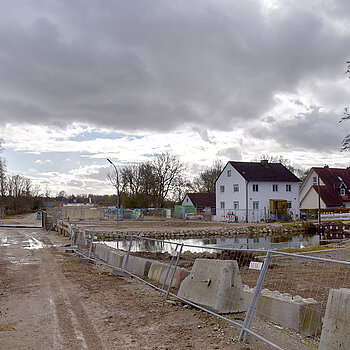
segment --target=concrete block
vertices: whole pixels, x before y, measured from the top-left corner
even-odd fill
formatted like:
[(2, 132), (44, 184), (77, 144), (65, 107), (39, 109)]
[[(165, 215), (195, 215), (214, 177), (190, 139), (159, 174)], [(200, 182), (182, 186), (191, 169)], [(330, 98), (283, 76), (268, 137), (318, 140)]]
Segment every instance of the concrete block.
[[(311, 298), (305, 299), (300, 296), (295, 296), (293, 297), (287, 293), (282, 294), (277, 291), (271, 291), (263, 288), (259, 301), (256, 314), (259, 318), (272, 322), (293, 330), (307, 336), (316, 336), (320, 329), (321, 315), (321, 304), (313, 299)], [(244, 285), (245, 306), (248, 310), (254, 290), (254, 289)]]
[(123, 263), (123, 268), (128, 271), (136, 275), (145, 276), (147, 276), (151, 265), (152, 261), (147, 259), (130, 255), (129, 255), (127, 267), (125, 269), (126, 258), (124, 258)]
[(104, 261), (107, 262), (109, 251), (113, 248), (111, 248), (104, 244), (98, 243), (96, 243), (94, 252), (95, 256)]
[[(168, 270), (169, 264), (162, 263), (153, 261), (151, 265), (148, 273), (148, 277), (152, 280), (161, 283), (162, 285), (164, 281)], [(174, 277), (172, 285), (172, 287), (178, 287), (183, 280), (191, 273), (187, 270), (179, 267), (177, 267)], [(170, 283), (171, 277), (173, 273), (174, 269), (173, 265), (170, 270), (166, 281), (165, 286), (168, 286)]]
[(79, 248), (87, 248), (90, 240), (89, 239), (89, 234), (85, 234), (87, 233), (83, 230), (77, 229), (75, 229), (75, 233), (76, 237), (75, 241)]
[(184, 279), (179, 289), (178, 296), (203, 306), (218, 313), (242, 312), (246, 310), (242, 283), (237, 262), (232, 260), (204, 259), (196, 259), (190, 275)]
[(117, 252), (117, 251), (113, 249), (108, 252), (107, 261), (108, 264), (117, 267), (122, 267), (124, 256), (124, 255), (126, 255), (121, 252)]
[(334, 349), (350, 349), (350, 289), (346, 288), (342, 288), (338, 289), (330, 289), (325, 313), (320, 342), (319, 346), (319, 350)]

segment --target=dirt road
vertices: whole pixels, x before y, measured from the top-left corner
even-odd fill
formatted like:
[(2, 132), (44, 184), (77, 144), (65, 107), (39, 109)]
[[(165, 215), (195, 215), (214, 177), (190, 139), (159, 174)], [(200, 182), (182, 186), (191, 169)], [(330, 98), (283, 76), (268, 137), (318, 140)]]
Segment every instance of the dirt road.
[[(63, 246), (68, 240), (53, 233), (48, 234), (40, 229), (0, 228), (0, 350), (79, 349), (89, 350), (116, 349), (232, 349), (236, 350), (247, 348), (231, 340), (239, 334), (237, 330), (198, 310), (187, 308), (180, 304), (166, 303), (157, 291), (137, 281), (113, 276), (110, 271), (95, 265), (80, 262), (76, 256), (66, 254)], [(22, 221), (30, 225), (30, 220), (26, 217)], [(17, 217), (16, 223), (22, 222)]]

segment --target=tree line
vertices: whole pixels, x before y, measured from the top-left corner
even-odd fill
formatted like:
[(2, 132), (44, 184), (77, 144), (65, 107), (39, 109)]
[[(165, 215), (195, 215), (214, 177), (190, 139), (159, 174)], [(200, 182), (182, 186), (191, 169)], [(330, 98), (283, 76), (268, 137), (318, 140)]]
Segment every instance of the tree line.
[[(26, 212), (30, 212), (42, 206), (43, 200), (39, 193), (40, 189), (38, 186), (34, 186), (30, 179), (21, 175), (15, 174), (8, 174), (7, 172), (6, 161), (4, 157), (0, 157), (0, 207), (4, 209), (8, 215)], [(3, 141), (0, 140), (0, 153), (3, 153)]]
[(120, 206), (124, 207), (139, 208), (156, 207), (160, 208), (171, 205), (182, 200), (184, 196), (187, 192), (215, 192), (215, 182), (223, 167), (221, 162), (217, 161), (211, 166), (202, 171), (194, 180), (190, 180), (186, 173), (188, 166), (181, 161), (178, 155), (168, 152), (164, 152), (154, 156), (151, 160), (144, 162), (124, 165), (118, 167), (114, 167), (112, 171), (107, 174), (107, 177), (116, 190), (117, 198)]

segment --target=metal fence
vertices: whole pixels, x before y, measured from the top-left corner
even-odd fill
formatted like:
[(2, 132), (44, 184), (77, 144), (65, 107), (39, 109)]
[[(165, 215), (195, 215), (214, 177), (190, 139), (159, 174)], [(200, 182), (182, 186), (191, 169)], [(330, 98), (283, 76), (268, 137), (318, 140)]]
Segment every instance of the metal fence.
[[(76, 252), (80, 257), (119, 270), (124, 276), (132, 276), (163, 293), (166, 299), (171, 296), (219, 318), (240, 329), (239, 340), (245, 342), (248, 336), (253, 336), (273, 348), (286, 350), (290, 347), (282, 340), (270, 335), (264, 331), (266, 325), (272, 325), (275, 331), (295, 340), (300, 343), (300, 348), (318, 348), (329, 293), (332, 288), (350, 288), (350, 262), (317, 257), (308, 255), (291, 254), (269, 250), (247, 249), (235, 249), (227, 247), (190, 245), (183, 242), (175, 242), (144, 237), (115, 234), (115, 243), (107, 242), (110, 246), (126, 252), (123, 268), (117, 268), (95, 258), (93, 254), (93, 245), (97, 237), (95, 232), (87, 232), (85, 244), (77, 244), (77, 228), (70, 226), (72, 251)], [(177, 296), (178, 286), (172, 287), (177, 267), (191, 270), (196, 258), (231, 260), (237, 261), (245, 295), (246, 311), (238, 317), (234, 315), (224, 315), (216, 313), (209, 309)], [(152, 282), (146, 277), (137, 275), (128, 271), (128, 260), (131, 255), (145, 256), (152, 259), (165, 262), (168, 266), (165, 280), (170, 279), (168, 285)]]
[(246, 222), (248, 217), (248, 222), (273, 221), (286, 221), (299, 220), (299, 210), (289, 208), (284, 211), (277, 210), (277, 209), (271, 212), (266, 206), (264, 209), (248, 209), (250, 210), (242, 209), (216, 209), (216, 221), (237, 222)]

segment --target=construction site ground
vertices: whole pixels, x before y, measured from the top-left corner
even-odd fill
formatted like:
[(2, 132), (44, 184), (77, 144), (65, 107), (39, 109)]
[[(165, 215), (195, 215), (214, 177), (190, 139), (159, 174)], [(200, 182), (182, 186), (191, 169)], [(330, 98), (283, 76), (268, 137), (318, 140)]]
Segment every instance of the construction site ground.
[[(65, 245), (69, 243), (69, 239), (54, 232), (48, 233), (40, 229), (16, 228), (0, 227), (0, 348), (4, 350), (83, 349), (93, 350), (108, 349), (240, 349), (271, 349), (271, 347), (251, 336), (247, 345), (238, 344), (239, 328), (197, 309), (190, 307), (174, 299), (169, 302), (165, 301), (158, 291), (135, 279), (118, 277), (112, 274), (110, 269), (94, 264), (84, 263), (76, 256), (65, 252)], [(296, 334), (292, 335), (271, 324), (257, 320), (252, 328), (286, 349), (312, 349)], [(37, 225), (36, 215), (32, 214), (0, 221), (0, 224), (8, 224)], [(243, 315), (237, 315), (238, 320)]]

